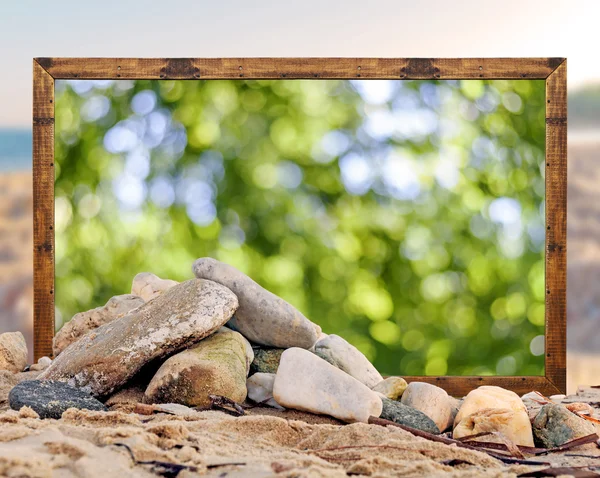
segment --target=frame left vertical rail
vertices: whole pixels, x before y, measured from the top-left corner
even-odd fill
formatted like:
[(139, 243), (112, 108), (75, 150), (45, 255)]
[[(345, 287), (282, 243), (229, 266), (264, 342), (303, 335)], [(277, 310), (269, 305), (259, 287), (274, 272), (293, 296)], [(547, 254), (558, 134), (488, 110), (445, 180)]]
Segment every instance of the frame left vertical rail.
[(34, 58), (33, 63), (33, 248), (34, 322), (34, 361), (43, 356), (52, 356), (52, 344), (54, 333), (54, 184), (55, 177), (54, 154), (54, 79)]

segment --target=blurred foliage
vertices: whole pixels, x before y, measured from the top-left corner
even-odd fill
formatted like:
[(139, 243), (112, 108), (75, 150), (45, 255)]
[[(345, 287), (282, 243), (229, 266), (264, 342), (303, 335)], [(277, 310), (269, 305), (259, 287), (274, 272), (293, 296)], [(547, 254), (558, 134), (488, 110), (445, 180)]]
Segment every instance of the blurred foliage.
[(363, 351), (383, 374), (543, 375), (544, 291), (544, 81), (330, 81), (288, 80), (266, 81), (56, 81), (56, 290), (57, 328), (75, 313), (104, 304), (111, 296), (130, 292), (132, 277), (141, 270), (179, 281), (191, 278), (191, 263), (198, 257), (211, 256), (236, 266), (271, 291), (289, 301), (328, 333), (340, 334)]

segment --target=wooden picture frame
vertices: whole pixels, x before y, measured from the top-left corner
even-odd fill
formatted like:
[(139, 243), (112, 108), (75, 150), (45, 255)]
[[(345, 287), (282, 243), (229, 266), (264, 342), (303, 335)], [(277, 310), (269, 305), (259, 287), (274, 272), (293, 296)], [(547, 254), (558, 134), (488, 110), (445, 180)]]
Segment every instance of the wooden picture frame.
[(44, 355), (51, 356), (54, 328), (54, 79), (358, 79), (544, 79), (546, 86), (546, 161), (545, 173), (546, 197), (545, 285), (546, 289), (545, 314), (545, 376), (418, 376), (404, 377), (409, 381), (423, 381), (439, 385), (452, 395), (461, 396), (480, 385), (496, 385), (521, 393), (536, 390), (547, 395), (566, 392), (566, 283), (567, 117), (566, 58), (401, 59), (397, 58), (237, 58), (213, 59), (59, 58), (35, 58), (33, 62), (33, 163), (34, 253), (34, 355), (36, 359)]

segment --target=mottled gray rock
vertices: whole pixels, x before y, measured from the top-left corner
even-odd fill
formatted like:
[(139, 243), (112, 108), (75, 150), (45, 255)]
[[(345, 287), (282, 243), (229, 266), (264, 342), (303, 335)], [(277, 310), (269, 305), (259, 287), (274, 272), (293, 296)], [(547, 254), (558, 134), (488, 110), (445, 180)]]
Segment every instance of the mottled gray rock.
[(305, 349), (297, 348), (291, 348), (283, 352), (274, 382), (273, 395), (275, 401), (283, 407), (332, 416), (346, 422), (367, 422), (370, 416), (378, 417), (381, 412), (381, 400), (379, 396), (359, 381)]
[(440, 431), (444, 431), (448, 428), (452, 426), (453, 408), (454, 403), (445, 391), (439, 387), (425, 382), (411, 382), (402, 395), (401, 402), (405, 405), (417, 409), (432, 419)]
[(368, 387), (372, 388), (383, 380), (382, 376), (362, 353), (355, 347), (338, 335), (331, 334), (315, 343), (314, 353), (328, 362), (352, 376)]
[(0, 334), (0, 370), (7, 370), (15, 373), (23, 371), (27, 364), (28, 351), (24, 337), (21, 332), (8, 332)]
[(561, 405), (555, 404), (546, 404), (540, 410), (533, 423), (533, 431), (535, 436), (546, 448), (550, 448), (562, 445), (571, 440), (596, 433), (596, 429), (592, 423), (578, 416)]
[(140, 297), (145, 301), (151, 300), (170, 288), (179, 284), (177, 281), (166, 279), (162, 279), (155, 275), (149, 272), (141, 272), (136, 275), (133, 280), (131, 293)]
[(63, 412), (70, 408), (85, 409), (90, 410), (103, 411), (107, 410), (106, 406), (88, 394), (81, 390), (70, 386), (64, 382), (52, 381), (32, 380), (22, 382), (16, 385), (9, 393), (9, 401), (10, 407), (14, 410), (20, 410), (22, 407), (27, 406), (34, 410), (42, 418), (51, 418), (60, 419)]
[(248, 398), (249, 398), (256, 403), (264, 403), (275, 408), (284, 409), (277, 403), (273, 397), (273, 388), (275, 377), (275, 373), (264, 373), (258, 372), (248, 378), (247, 382)]
[(57, 357), (64, 349), (87, 333), (126, 314), (132, 310), (144, 304), (144, 300), (136, 295), (128, 294), (113, 297), (103, 306), (87, 311), (75, 314), (69, 322), (65, 323), (55, 336), (53, 340), (53, 351), (54, 357)]
[(266, 349), (261, 348), (257, 349), (254, 349), (254, 360), (251, 365), (250, 373), (268, 373), (275, 374), (278, 368), (281, 356), (285, 349), (271, 348)]
[(239, 307), (235, 316), (228, 325), (239, 332), (252, 342), (263, 345), (282, 348), (297, 347), (308, 349), (316, 342), (321, 331), (320, 327), (310, 321), (290, 304), (263, 288), (247, 276), (230, 265), (223, 263), (211, 258), (200, 258), (193, 263), (193, 271), (196, 277), (211, 280), (223, 285), (233, 291), (239, 300)]
[(391, 376), (392, 377), (388, 377), (377, 384), (371, 389), (374, 391), (380, 393), (387, 398), (394, 400), (398, 400), (406, 389), (408, 385), (404, 378)]
[(209, 406), (211, 402), (208, 395), (220, 395), (239, 403), (243, 402), (246, 397), (246, 387), (247, 365), (245, 339), (238, 333), (222, 326), (218, 332), (203, 340), (193, 347), (174, 355), (164, 362), (150, 382), (145, 392), (144, 402), (149, 403), (177, 403), (189, 406)]
[(401, 402), (385, 398), (381, 398), (383, 406), (380, 418), (386, 419), (402, 425), (430, 433), (439, 435), (440, 431), (436, 424), (426, 415), (418, 410), (402, 404)]
[(148, 362), (170, 355), (196, 343), (219, 328), (233, 315), (238, 305), (237, 298), (230, 290), (212, 281), (192, 279), (174, 287), (126, 315), (92, 331), (65, 349), (38, 378), (67, 381), (72, 385), (89, 389), (96, 396), (106, 396), (127, 382)]

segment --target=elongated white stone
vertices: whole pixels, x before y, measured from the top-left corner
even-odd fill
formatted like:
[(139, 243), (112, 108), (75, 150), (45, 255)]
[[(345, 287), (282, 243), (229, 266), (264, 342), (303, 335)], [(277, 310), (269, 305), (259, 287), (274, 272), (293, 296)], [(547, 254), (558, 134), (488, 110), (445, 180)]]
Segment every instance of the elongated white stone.
[(274, 383), (273, 395), (277, 403), (284, 407), (332, 416), (346, 422), (367, 422), (370, 416), (379, 417), (382, 411), (382, 402), (380, 397), (366, 386), (354, 378), (309, 351), (298, 348), (291, 348), (283, 352)]
[(368, 387), (372, 388), (383, 380), (382, 376), (363, 354), (355, 347), (338, 335), (331, 334), (318, 341), (315, 345), (314, 349), (314, 353), (328, 362), (352, 376)]

